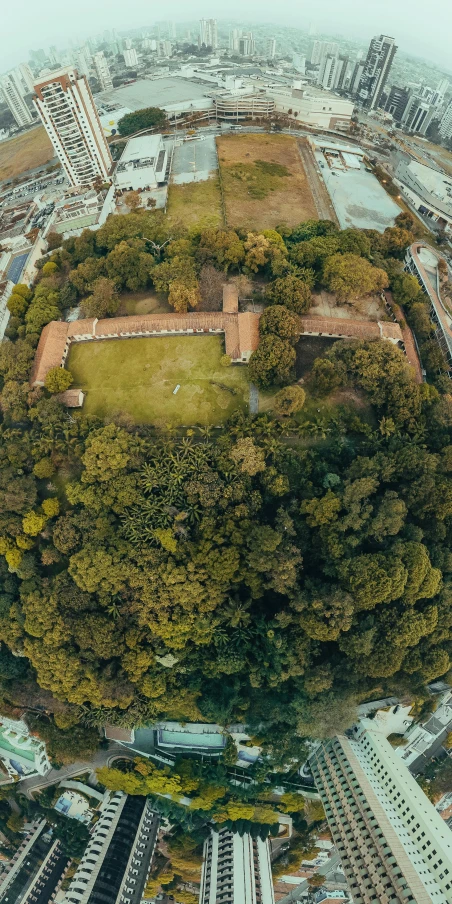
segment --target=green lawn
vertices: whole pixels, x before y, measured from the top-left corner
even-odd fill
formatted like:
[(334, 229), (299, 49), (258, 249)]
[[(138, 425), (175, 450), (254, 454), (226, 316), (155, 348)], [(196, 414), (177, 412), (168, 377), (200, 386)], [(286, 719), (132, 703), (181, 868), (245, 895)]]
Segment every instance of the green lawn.
[[(67, 366), (74, 376), (74, 385), (87, 392), (83, 411), (101, 417), (118, 413), (127, 413), (138, 423), (151, 423), (158, 426), (201, 425), (218, 425), (224, 422), (235, 409), (248, 407), (249, 391), (245, 365), (224, 367), (219, 363), (224, 350), (223, 338), (219, 336), (173, 336), (87, 342), (72, 345)], [(172, 392), (178, 383), (181, 387), (175, 396)]]
[(170, 221), (176, 221), (181, 220), (188, 225), (201, 223), (204, 228), (215, 227), (222, 224), (221, 196), (218, 176), (216, 175), (204, 181), (184, 184), (177, 184), (171, 183), (169, 187), (167, 215)]

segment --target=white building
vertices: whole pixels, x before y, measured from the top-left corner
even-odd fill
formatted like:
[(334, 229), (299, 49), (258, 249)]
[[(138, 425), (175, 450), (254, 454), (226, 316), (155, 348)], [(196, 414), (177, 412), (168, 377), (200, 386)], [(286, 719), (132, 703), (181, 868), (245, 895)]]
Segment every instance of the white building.
[(302, 54), (297, 52), (293, 52), (292, 57), (292, 63), (295, 70), (300, 74), (305, 75), (306, 69), (306, 57)]
[(446, 79), (442, 79), (438, 84), (433, 94), (432, 103), (437, 107), (441, 106), (444, 102), (445, 96), (450, 88), (450, 82)]
[(403, 746), (397, 747), (396, 752), (405, 764), (415, 773), (426, 764), (429, 757), (429, 750), (439, 741), (444, 740), (450, 730), (452, 732), (452, 691), (448, 690), (441, 697), (438, 707), (428, 720), (422, 724), (412, 723), (406, 734), (407, 743)]
[(159, 40), (157, 43), (157, 57), (165, 59), (171, 57), (173, 52), (173, 46), (170, 40)]
[(126, 48), (123, 52), (124, 61), (126, 66), (131, 68), (135, 67), (138, 63), (138, 58), (137, 51), (133, 48)]
[(354, 738), (339, 736), (321, 746), (311, 758), (310, 763), (330, 828), (355, 904), (379, 904), (393, 902), (400, 904), (452, 904), (452, 833), (414, 778), (383, 735), (361, 723), (354, 731)]
[(103, 51), (94, 54), (94, 64), (98, 80), (102, 91), (111, 90), (113, 89), (113, 83), (109, 67)]
[(217, 19), (206, 19), (202, 18), (200, 22), (199, 41), (201, 46), (203, 45), (210, 47), (214, 50), (218, 48), (218, 34)]
[(201, 881), (199, 904), (266, 904), (274, 904), (274, 898), (269, 845), (268, 840), (254, 839), (247, 833), (242, 836), (225, 828), (220, 828), (218, 832), (214, 830), (204, 844), (204, 858)]
[(111, 904), (141, 904), (152, 861), (160, 818), (152, 811), (146, 798), (129, 796), (117, 791), (100, 810), (100, 816), (94, 827), (90, 839), (67, 892), (62, 900), (62, 904), (88, 904), (94, 902), (107, 901)]
[(34, 89), (34, 77), (32, 71), (27, 63), (22, 63), (16, 68), (25, 87), (25, 93), (32, 93)]
[(428, 128), (436, 112), (436, 108), (428, 101), (419, 96), (413, 95), (409, 99), (401, 119), (401, 125), (407, 131), (418, 134), (425, 135)]
[(90, 70), (89, 59), (84, 48), (75, 53), (75, 64), (79, 73), (84, 76), (88, 79), (90, 75)]
[(152, 189), (165, 181), (167, 162), (167, 153), (161, 135), (134, 137), (128, 141), (114, 173), (114, 182), (117, 188), (122, 191)]
[(360, 83), (358, 87), (358, 97), (367, 108), (372, 110), (377, 108), (391, 68), (394, 57), (398, 49), (393, 38), (385, 35), (378, 35), (371, 40)]
[(413, 160), (403, 159), (398, 163), (395, 173), (396, 182), (410, 201), (422, 215), (437, 223), (440, 228), (448, 229), (452, 228), (452, 178), (432, 168)]
[(110, 152), (86, 77), (80, 76), (74, 68), (69, 67), (52, 73), (38, 80), (35, 84), (35, 105), (71, 185), (89, 185), (98, 177), (108, 181), (112, 164), (112, 160)]
[(441, 136), (446, 139), (452, 137), (452, 100), (448, 105), (442, 117), (440, 122), (439, 129)]
[(276, 55), (276, 46), (277, 46), (275, 38), (269, 38), (265, 43), (264, 54), (267, 59), (274, 59)]
[(31, 124), (34, 120), (31, 112), (24, 100), (23, 95), (24, 92), (19, 91), (16, 80), (11, 73), (0, 78), (0, 83), (1, 89), (6, 103), (10, 110), (18, 126), (21, 127)]
[(25, 722), (21, 720), (14, 720), (4, 717), (0, 717), (0, 759), (7, 777), (5, 781), (16, 781), (35, 774), (44, 775), (52, 768), (47, 755), (45, 743), (39, 739), (32, 736)]
[(267, 88), (265, 93), (274, 99), (276, 111), (287, 115), (299, 122), (308, 124), (314, 128), (337, 129), (345, 129), (349, 127), (354, 108), (353, 102), (337, 96), (310, 88), (302, 89)]
[(313, 65), (317, 65), (321, 66), (325, 57), (329, 55), (333, 56), (337, 56), (339, 49), (339, 45), (335, 42), (328, 42), (315, 40), (311, 50), (311, 56), (310, 61)]
[(330, 90), (334, 87), (338, 65), (338, 57), (330, 54), (329, 54), (323, 58), (321, 66), (320, 65), (317, 81), (319, 85), (328, 90)]

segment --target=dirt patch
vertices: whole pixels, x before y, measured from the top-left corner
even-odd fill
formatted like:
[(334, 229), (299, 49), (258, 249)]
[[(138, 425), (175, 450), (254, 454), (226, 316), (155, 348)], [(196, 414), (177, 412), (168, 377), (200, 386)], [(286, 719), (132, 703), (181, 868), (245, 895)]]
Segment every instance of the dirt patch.
[(127, 316), (135, 314), (173, 313), (173, 310), (165, 299), (150, 290), (138, 292), (129, 292), (121, 294), (120, 306), (118, 312), (118, 316)]
[(366, 297), (355, 301), (352, 303), (339, 303), (334, 295), (325, 291), (313, 294), (314, 302), (309, 312), (310, 316), (316, 316), (327, 317), (337, 319), (365, 319), (374, 322), (387, 319), (387, 312), (381, 299), (378, 295)]
[(217, 138), (217, 146), (225, 199), (227, 221), (230, 226), (244, 226), (251, 229), (271, 228), (283, 223), (293, 227), (303, 220), (317, 217), (316, 208), (296, 139), (286, 135), (247, 134), (239, 136), (222, 136)]
[(319, 357), (323, 357), (333, 346), (338, 341), (345, 341), (337, 339), (325, 337), (307, 336), (301, 336), (296, 347), (296, 373), (297, 379), (303, 378), (311, 371), (314, 361)]
[(54, 156), (54, 150), (43, 126), (39, 127), (21, 135), (0, 143), (0, 181), (17, 177), (21, 174), (50, 162)]

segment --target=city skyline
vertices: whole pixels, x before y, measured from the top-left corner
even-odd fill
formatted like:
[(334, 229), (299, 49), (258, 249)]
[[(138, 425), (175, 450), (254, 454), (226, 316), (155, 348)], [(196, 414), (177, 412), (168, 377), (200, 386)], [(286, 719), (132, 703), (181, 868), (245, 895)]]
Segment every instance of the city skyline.
[[(251, 0), (244, 6), (234, 1), (227, 6), (228, 18), (224, 17), (224, 8), (217, 3), (199, 2), (190, 9), (191, 17), (187, 20), (186, 7), (178, 0), (170, 0), (165, 9), (165, 18), (182, 23), (191, 22), (203, 18), (217, 18), (220, 26), (226, 27), (236, 21), (279, 27), (291, 27), (307, 31), (310, 26), (319, 33), (366, 43), (373, 34), (382, 33), (393, 35), (402, 52), (429, 60), (451, 72), (447, 37), (448, 31), (447, 24), (452, 25), (452, 14), (446, 0), (439, 0), (437, 14), (444, 26), (439, 33), (434, 20), (426, 21), (420, 0), (410, 4), (410, 20), (406, 20), (406, 10), (403, 5), (394, 5), (385, 0), (373, 9), (367, 9), (365, 18), (356, 15), (357, 10), (355, 0), (346, 0), (339, 10), (332, 0), (322, 0), (316, 6), (314, 19), (311, 10), (294, 13), (292, 5), (286, 0), (279, 5), (277, 19), (273, 7)], [(76, 9), (69, 9), (63, 24), (55, 0), (46, 0), (44, 16), (33, 23), (33, 47), (58, 43), (67, 44), (67, 34), (71, 35), (73, 41), (83, 42), (88, 36), (104, 30), (106, 26), (105, 10), (101, 8), (97, 11), (85, 0), (81, 0)], [(127, 9), (109, 10), (108, 27), (123, 31), (152, 27), (156, 21), (149, 21), (148, 9), (141, 0), (132, 0)], [(26, 28), (18, 32), (13, 21), (5, 26), (4, 57), (5, 71), (27, 57), (31, 48)], [(22, 0), (23, 14), (32, 13), (31, 0)], [(88, 27), (79, 25), (86, 22)]]

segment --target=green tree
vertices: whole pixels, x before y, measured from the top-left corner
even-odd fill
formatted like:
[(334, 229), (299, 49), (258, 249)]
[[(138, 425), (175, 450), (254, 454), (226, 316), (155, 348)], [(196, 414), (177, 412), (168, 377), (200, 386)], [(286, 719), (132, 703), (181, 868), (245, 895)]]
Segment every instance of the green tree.
[(281, 416), (290, 416), (301, 410), (305, 402), (306, 393), (301, 386), (296, 385), (283, 388), (275, 395), (273, 406), (276, 413)]
[(92, 283), (92, 294), (81, 302), (81, 311), (84, 317), (101, 319), (113, 315), (117, 312), (119, 305), (119, 298), (114, 281), (105, 277), (99, 277)]
[(289, 342), (269, 333), (261, 338), (258, 348), (251, 356), (249, 364), (249, 374), (250, 380), (263, 388), (267, 388), (273, 385), (279, 385), (291, 382), (293, 375), (296, 356), (295, 350)]
[(149, 107), (126, 114), (118, 121), (118, 131), (121, 136), (127, 136), (146, 129), (157, 128), (164, 126), (167, 121), (166, 114), (162, 109), (155, 107)]
[(326, 261), (323, 273), (323, 282), (327, 290), (335, 294), (340, 301), (348, 301), (381, 291), (389, 285), (389, 281), (385, 271), (372, 266), (367, 260), (355, 254), (345, 253), (347, 254), (335, 254)]
[(300, 324), (298, 318), (287, 308), (281, 305), (274, 305), (265, 309), (260, 319), (259, 328), (261, 335), (272, 334), (279, 336), (282, 339), (287, 340), (293, 344), (297, 343), (300, 333)]
[(60, 367), (53, 367), (48, 372), (45, 378), (45, 386), (48, 391), (52, 393), (59, 393), (68, 389), (71, 385), (73, 381), (72, 374), (67, 369)]
[(309, 283), (297, 276), (292, 274), (275, 280), (267, 286), (265, 292), (265, 298), (268, 303), (272, 305), (283, 306), (297, 314), (302, 314), (307, 312), (310, 308), (312, 304), (312, 297)]

